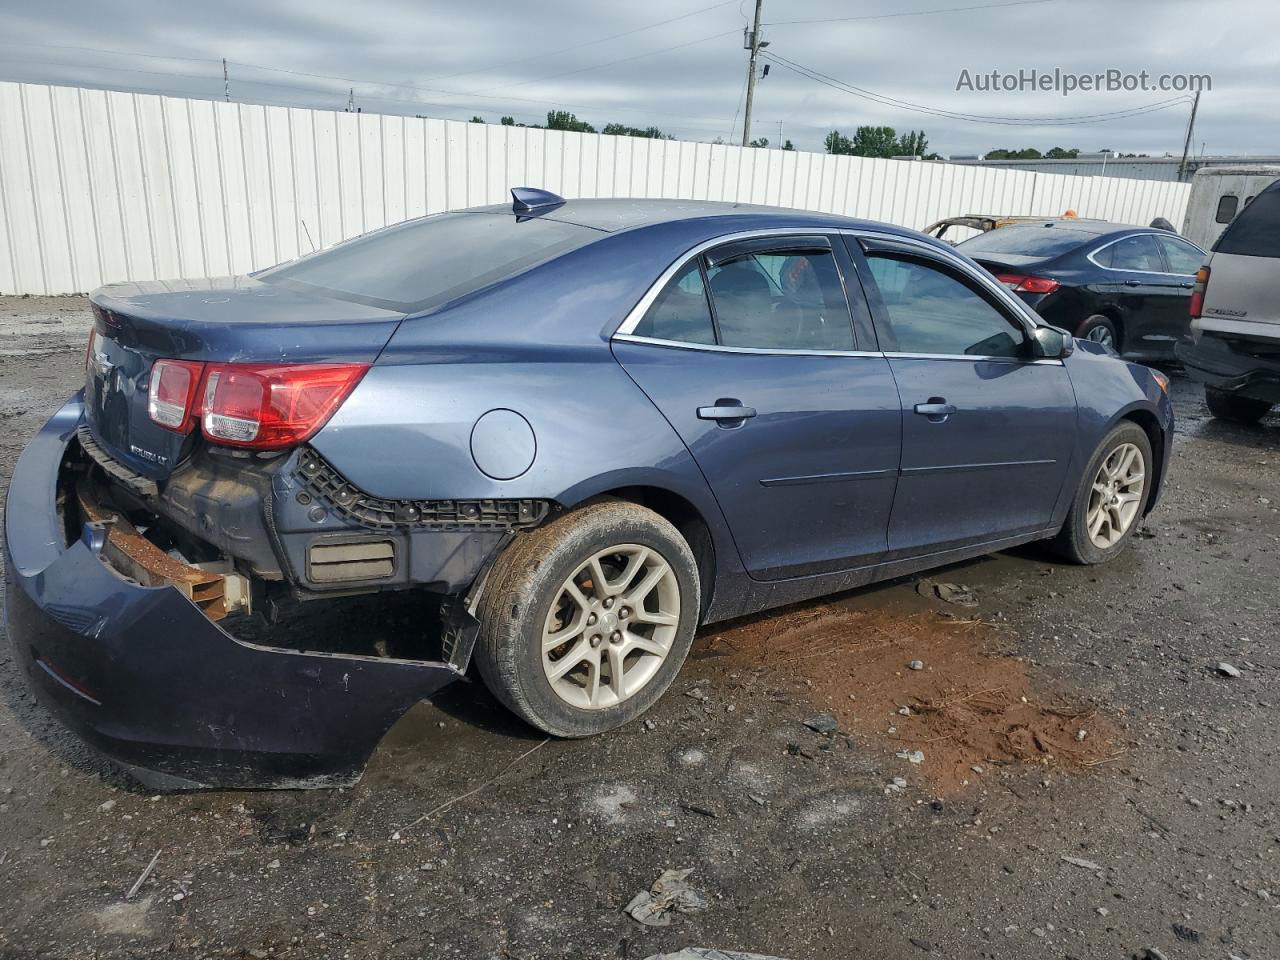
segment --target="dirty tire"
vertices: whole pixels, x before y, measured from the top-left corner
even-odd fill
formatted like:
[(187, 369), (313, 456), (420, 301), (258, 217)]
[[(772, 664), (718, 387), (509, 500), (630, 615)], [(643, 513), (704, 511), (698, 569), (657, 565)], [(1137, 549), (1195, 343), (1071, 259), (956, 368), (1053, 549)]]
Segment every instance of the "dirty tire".
[(1119, 353), (1122, 347), (1120, 331), (1115, 321), (1104, 315), (1096, 314), (1088, 317), (1079, 326), (1076, 333), (1076, 338), (1098, 342), (1106, 343)]
[(1243, 424), (1256, 424), (1268, 413), (1272, 405), (1267, 401), (1250, 398), (1206, 387), (1205, 392), (1206, 403), (1212, 415), (1216, 418)]
[[(1130, 421), (1123, 421), (1110, 431), (1095, 451), (1082, 474), (1078, 488), (1063, 526), (1051, 544), (1054, 551), (1060, 556), (1074, 563), (1090, 565), (1109, 561), (1123, 551), (1142, 522), (1151, 494), (1156, 469), (1149, 437), (1141, 427)], [(1125, 444), (1132, 444), (1138, 448), (1144, 460), (1145, 481), (1135, 518), (1118, 541), (1107, 548), (1100, 547), (1090, 538), (1087, 526), (1087, 517), (1093, 483), (1101, 465), (1117, 448)]]
[[(688, 544), (672, 524), (647, 508), (626, 501), (604, 500), (570, 511), (540, 528), (518, 537), (496, 562), (479, 604), (478, 617), (481, 625), (474, 661), (487, 687), (507, 707), (530, 724), (551, 735), (569, 738), (590, 736), (616, 728), (643, 714), (668, 689), (688, 654), (697, 625), (700, 606), (700, 589), (697, 562)], [(543, 667), (543, 633), (552, 604), (557, 602), (564, 584), (584, 562), (601, 550), (622, 544), (644, 546), (660, 555), (674, 573), (679, 591), (679, 617), (666, 658), (642, 687), (615, 704), (588, 709), (572, 705), (556, 692)]]

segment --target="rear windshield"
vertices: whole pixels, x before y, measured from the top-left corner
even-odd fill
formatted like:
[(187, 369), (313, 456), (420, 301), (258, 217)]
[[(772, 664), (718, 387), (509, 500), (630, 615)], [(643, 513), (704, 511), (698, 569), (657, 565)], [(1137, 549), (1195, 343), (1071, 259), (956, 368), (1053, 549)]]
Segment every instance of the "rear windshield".
[(410, 221), (340, 243), (332, 248), (258, 273), (256, 279), (305, 287), (330, 296), (406, 312), (428, 308), (465, 295), (547, 259), (600, 238), (602, 233), (582, 226), (537, 218), (519, 220), (509, 212), (498, 214), (468, 212), (437, 215)]
[(1068, 252), (1096, 238), (1094, 234), (1056, 226), (1030, 225), (1012, 225), (992, 230), (958, 244), (957, 248), (973, 258), (981, 254), (1001, 253), (1049, 258)]
[(1224, 231), (1214, 248), (1216, 253), (1275, 258), (1280, 257), (1280, 189), (1273, 187), (1266, 190), (1256, 196)]

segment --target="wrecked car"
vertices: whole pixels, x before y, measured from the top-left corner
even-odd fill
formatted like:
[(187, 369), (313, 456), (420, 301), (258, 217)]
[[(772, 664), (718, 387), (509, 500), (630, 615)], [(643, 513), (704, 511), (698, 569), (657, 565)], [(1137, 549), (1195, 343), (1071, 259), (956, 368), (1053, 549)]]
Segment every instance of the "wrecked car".
[[(512, 203), (411, 220), (249, 276), (219, 280), (114, 284), (94, 292), (84, 385), (28, 444), (14, 471), (5, 514), (6, 619), (22, 668), (43, 701), (92, 746), (155, 786), (313, 786), (354, 780), (381, 737), (404, 712), (473, 669), (507, 708), (547, 734), (568, 738), (603, 733), (639, 716), (663, 694), (682, 665), (698, 626), (1043, 539), (1074, 563), (1114, 558), (1156, 502), (1169, 461), (1172, 414), (1163, 375), (1048, 326), (988, 273), (944, 243), (901, 228), (824, 214), (705, 202), (571, 199), (518, 187)], [(279, 611), (396, 594), (435, 610), (409, 651), (332, 651), (271, 628)]]

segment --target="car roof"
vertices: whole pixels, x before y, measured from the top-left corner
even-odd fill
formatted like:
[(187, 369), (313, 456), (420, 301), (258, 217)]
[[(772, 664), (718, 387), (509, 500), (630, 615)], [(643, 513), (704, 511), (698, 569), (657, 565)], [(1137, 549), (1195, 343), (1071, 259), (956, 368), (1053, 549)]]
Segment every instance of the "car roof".
[[(815, 228), (867, 228), (914, 237), (920, 236), (916, 230), (883, 223), (806, 210), (720, 201), (635, 198), (570, 199), (544, 212), (527, 214), (611, 233), (637, 228), (684, 221), (724, 220), (727, 227), (736, 226), (739, 220), (743, 229), (769, 226), (811, 226)], [(509, 204), (472, 208), (477, 212), (515, 214)]]

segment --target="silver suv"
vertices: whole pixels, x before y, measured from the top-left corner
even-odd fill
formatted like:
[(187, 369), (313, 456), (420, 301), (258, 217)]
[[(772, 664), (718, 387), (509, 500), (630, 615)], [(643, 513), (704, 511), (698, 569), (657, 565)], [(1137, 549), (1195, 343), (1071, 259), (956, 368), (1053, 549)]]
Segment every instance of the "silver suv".
[(1212, 249), (1208, 263), (1199, 270), (1190, 304), (1192, 339), (1178, 344), (1177, 354), (1191, 377), (1205, 384), (1207, 405), (1214, 416), (1245, 423), (1257, 423), (1280, 399), (1280, 180), (1260, 192), (1231, 222)]

